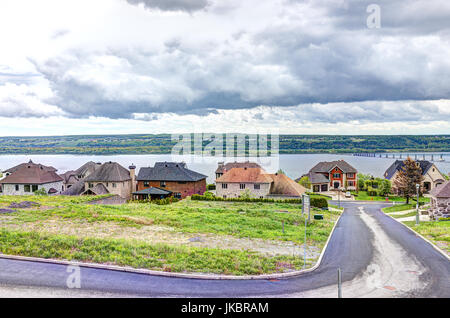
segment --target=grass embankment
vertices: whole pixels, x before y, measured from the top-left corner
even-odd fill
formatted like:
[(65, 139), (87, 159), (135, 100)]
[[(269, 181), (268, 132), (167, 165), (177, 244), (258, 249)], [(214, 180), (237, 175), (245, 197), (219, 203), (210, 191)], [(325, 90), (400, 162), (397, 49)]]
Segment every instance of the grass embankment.
[(450, 220), (443, 221), (431, 221), (425, 222), (421, 221), (419, 225), (415, 225), (415, 221), (410, 221), (402, 222), (415, 231), (417, 232), (431, 241), (446, 252), (450, 257)]
[[(357, 192), (352, 192), (355, 198), (355, 200), (368, 201), (386, 201), (386, 196), (372, 196), (368, 195), (367, 191), (361, 191)], [(404, 202), (407, 200), (403, 197), (391, 195), (390, 195), (388, 197), (390, 202)], [(420, 197), (418, 202), (422, 202), (426, 203), (430, 202), (430, 199), (426, 197)], [(411, 197), (410, 202), (413, 200)]]
[[(135, 267), (178, 272), (202, 272), (243, 275), (282, 272), (288, 269), (300, 269), (303, 265), (302, 258), (290, 255), (271, 255), (253, 250), (251, 242), (276, 242), (298, 247), (303, 244), (304, 230), (304, 219), (300, 214), (301, 206), (296, 204), (266, 203), (204, 202), (186, 200), (170, 205), (162, 206), (150, 204), (131, 203), (118, 206), (91, 206), (82, 203), (92, 199), (84, 197), (0, 197), (0, 207), (5, 208), (11, 203), (28, 200), (40, 203), (41, 207), (19, 210), (14, 213), (0, 214), (1, 242), (1, 253), (124, 265)], [(319, 213), (324, 215), (324, 220), (313, 220), (307, 227), (308, 246), (316, 247), (319, 252), (325, 243), (340, 212), (316, 210), (312, 214)], [(188, 238), (200, 235), (207, 240), (212, 239), (220, 243), (198, 246), (190, 244)], [(221, 242), (231, 241), (239, 248), (230, 248)]]
[(416, 205), (414, 204), (398, 204), (400, 205), (395, 205), (388, 207), (382, 209), (383, 212), (388, 213), (404, 211), (411, 210), (416, 208)]

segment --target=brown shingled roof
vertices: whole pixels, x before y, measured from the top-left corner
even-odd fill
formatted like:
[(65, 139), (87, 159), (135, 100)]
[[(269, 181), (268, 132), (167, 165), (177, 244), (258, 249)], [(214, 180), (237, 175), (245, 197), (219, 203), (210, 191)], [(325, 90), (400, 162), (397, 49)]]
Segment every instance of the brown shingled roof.
[(216, 182), (235, 183), (271, 183), (272, 179), (270, 175), (266, 174), (264, 170), (260, 168), (233, 168), (228, 171), (222, 176), (216, 180)]
[(447, 181), (447, 182), (433, 189), (430, 193), (433, 196), (437, 198), (450, 198), (450, 181)]
[(247, 162), (230, 162), (225, 164), (223, 163), (219, 163), (219, 165), (216, 171), (216, 173), (223, 173), (230, 170), (234, 168), (260, 168), (262, 167), (258, 164), (253, 162), (245, 161)]
[(30, 165), (36, 165), (42, 167), (43, 167), (44, 170), (56, 172), (57, 170), (57, 169), (51, 166), (47, 166), (33, 163), (30, 159), (28, 163), (23, 163), (8, 169), (3, 171), (4, 173), (8, 173), (12, 174), (14, 172), (23, 167), (26, 167)]
[(270, 195), (278, 195), (301, 197), (306, 191), (308, 190), (290, 178), (283, 174), (272, 174), (268, 176), (270, 176), (273, 180), (270, 191)]
[(12, 173), (1, 181), (2, 184), (44, 184), (63, 181), (63, 178), (58, 175), (55, 171), (47, 169), (48, 167), (38, 164), (29, 163), (27, 164), (19, 165), (17, 169)]

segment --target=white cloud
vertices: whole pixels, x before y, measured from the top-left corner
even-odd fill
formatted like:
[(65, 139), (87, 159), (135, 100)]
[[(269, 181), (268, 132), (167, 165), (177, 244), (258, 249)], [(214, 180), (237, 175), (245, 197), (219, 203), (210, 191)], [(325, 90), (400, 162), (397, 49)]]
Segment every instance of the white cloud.
[[(74, 124), (78, 118), (92, 122), (98, 117), (110, 127), (137, 118), (154, 118), (156, 113), (166, 129), (187, 129), (190, 122), (204, 122), (207, 127), (225, 117), (234, 119), (232, 124), (215, 127), (241, 129), (247, 125), (278, 126), (297, 132), (305, 129), (343, 132), (364, 124), (377, 131), (377, 125), (396, 122), (396, 129), (412, 124), (410, 132), (419, 127), (418, 123), (447, 132), (447, 128), (435, 123), (449, 121), (450, 75), (450, 29), (446, 15), (450, 10), (450, 6), (437, 0), (413, 0), (409, 2), (394, 0), (381, 0), (382, 29), (370, 30), (364, 25), (367, 15), (365, 8), (372, 1), (290, 0), (261, 1), (179, 0), (162, 1), (158, 0), (32, 1), (1, 1), (0, 8), (0, 33), (3, 46), (9, 49), (0, 51), (0, 117), (47, 117), (62, 116)], [(171, 126), (170, 120), (175, 120), (179, 126)]]

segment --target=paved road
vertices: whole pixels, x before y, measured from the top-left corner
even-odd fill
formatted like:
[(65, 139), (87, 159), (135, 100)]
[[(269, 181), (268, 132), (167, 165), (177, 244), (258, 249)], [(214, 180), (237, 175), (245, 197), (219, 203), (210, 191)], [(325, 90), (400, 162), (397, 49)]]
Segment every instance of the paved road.
[(70, 290), (66, 288), (67, 271), (66, 266), (52, 264), (0, 259), (0, 296), (72, 296), (101, 296), (186, 297), (274, 297), (278, 296), (291, 297), (335, 297), (337, 293), (336, 280), (338, 267), (342, 269), (344, 285), (343, 294), (348, 297), (450, 297), (450, 262), (427, 243), (381, 212), (382, 203), (370, 203), (344, 202), (345, 211), (338, 224), (325, 253), (322, 263), (316, 271), (296, 277), (276, 281), (260, 280), (247, 281), (243, 280), (235, 281), (199, 280), (179, 278), (171, 278), (88, 268), (81, 268), (81, 290)]

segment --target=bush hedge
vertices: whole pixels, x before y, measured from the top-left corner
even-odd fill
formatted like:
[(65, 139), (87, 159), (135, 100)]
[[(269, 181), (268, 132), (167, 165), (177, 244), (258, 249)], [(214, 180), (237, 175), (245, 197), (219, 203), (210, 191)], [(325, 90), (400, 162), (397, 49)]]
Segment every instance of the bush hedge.
[[(195, 194), (191, 196), (191, 200), (204, 201), (214, 201), (237, 202), (250, 202), (273, 203), (284, 203), (301, 204), (303, 200), (299, 199), (281, 199), (259, 198), (226, 198), (218, 197), (210, 195), (201, 195)], [(328, 201), (324, 198), (310, 198), (310, 202), (311, 206), (319, 208), (328, 207)]]

